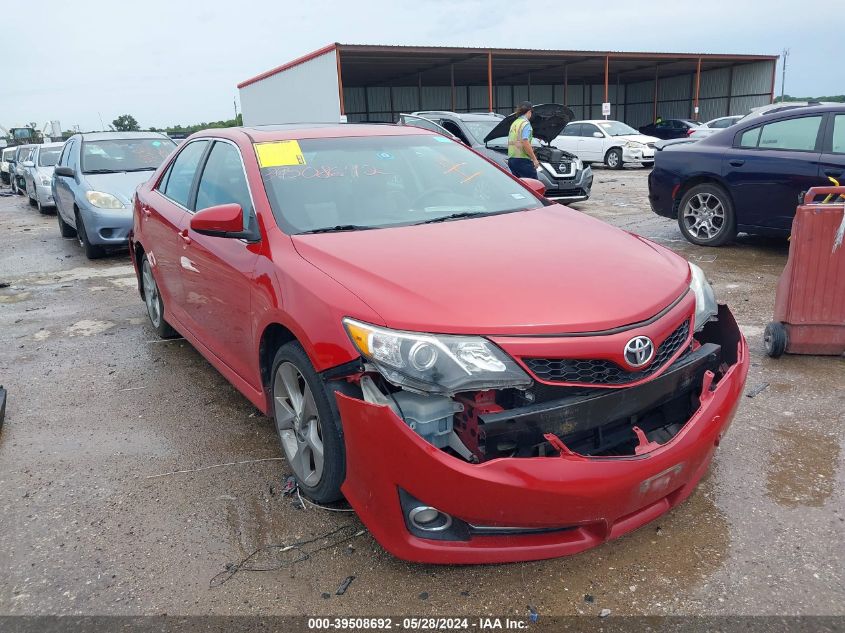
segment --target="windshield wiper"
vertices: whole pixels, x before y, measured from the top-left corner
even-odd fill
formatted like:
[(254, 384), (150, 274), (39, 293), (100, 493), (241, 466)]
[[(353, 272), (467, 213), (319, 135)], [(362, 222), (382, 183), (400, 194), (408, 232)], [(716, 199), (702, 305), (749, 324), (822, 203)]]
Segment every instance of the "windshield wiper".
[(416, 224), (426, 224), (442, 222), (452, 220), (488, 215), (486, 212), (460, 212), (423, 221)]
[(153, 171), (157, 169), (157, 167), (138, 167), (140, 168), (126, 169), (121, 171), (130, 172), (149, 171)]
[(92, 170), (86, 170), (82, 173), (87, 174), (96, 174), (117, 173), (121, 173), (126, 170), (104, 169), (94, 169)]
[(299, 234), (310, 234), (334, 232), (366, 230), (374, 228), (369, 226), (346, 224), (348, 225), (338, 225), (331, 227), (324, 227), (300, 232)]

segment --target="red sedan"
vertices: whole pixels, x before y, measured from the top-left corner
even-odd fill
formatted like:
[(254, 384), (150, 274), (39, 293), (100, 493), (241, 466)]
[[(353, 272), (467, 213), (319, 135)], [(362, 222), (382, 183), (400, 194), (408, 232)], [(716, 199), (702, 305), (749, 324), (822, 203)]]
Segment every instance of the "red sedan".
[(160, 336), (183, 335), (256, 406), (274, 419), (283, 451), (303, 493), (324, 504), (345, 496), (380, 544), (400, 558), (426, 562), (473, 563), (529, 560), (571, 554), (634, 530), (685, 500), (703, 475), (738, 405), (748, 369), (748, 347), (727, 307), (718, 304), (701, 270), (663, 247), (542, 198), (541, 183), (517, 180), (462, 144), (419, 128), (368, 125), (311, 126), (213, 129), (192, 135), (137, 193), (130, 246), (150, 320)]

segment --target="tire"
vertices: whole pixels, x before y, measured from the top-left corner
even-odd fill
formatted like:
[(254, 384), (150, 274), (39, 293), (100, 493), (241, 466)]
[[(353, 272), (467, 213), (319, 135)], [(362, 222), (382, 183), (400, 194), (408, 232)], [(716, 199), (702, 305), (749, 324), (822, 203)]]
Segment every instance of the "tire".
[(76, 218), (76, 231), (78, 240), (88, 259), (95, 259), (102, 258), (106, 253), (105, 249), (101, 246), (91, 244), (88, 238), (81, 214), (77, 211)]
[(40, 199), (36, 198), (36, 206), (39, 213), (43, 215), (47, 215), (48, 214), (48, 210), (45, 206), (41, 204)]
[(11, 192), (15, 194), (17, 194), (16, 178), (14, 177), (10, 177), (10, 184)]
[[(273, 416), (282, 449), (302, 492), (318, 503), (330, 503), (342, 498), (340, 487), (345, 478), (345, 448), (341, 423), (334, 396), (326, 387), (318, 375), (301, 345), (296, 340), (279, 347), (273, 363), (270, 384), (273, 406)], [(318, 451), (322, 451), (322, 463), (318, 457)], [(291, 398), (290, 391), (295, 390), (296, 394)]]
[(60, 234), (63, 238), (72, 238), (77, 236), (77, 232), (76, 229), (65, 222), (57, 206), (56, 212)]
[(771, 322), (767, 324), (764, 333), (764, 343), (767, 355), (773, 358), (778, 358), (783, 355), (788, 345), (788, 335), (785, 325), (779, 322)]
[(605, 163), (609, 168), (618, 170), (624, 168), (623, 158), (621, 149), (615, 148), (608, 151), (605, 157)]
[(37, 205), (37, 200), (33, 199), (29, 194), (27, 194), (28, 200), (29, 205), (32, 207), (36, 207)]
[(721, 186), (707, 183), (694, 186), (683, 195), (678, 210), (678, 222), (681, 232), (689, 242), (702, 246), (720, 246), (733, 242), (736, 237), (736, 220), (733, 205), (729, 195)]
[(140, 282), (142, 286), (144, 301), (147, 309), (147, 313), (153, 328), (158, 336), (163, 339), (175, 338), (179, 336), (178, 332), (169, 325), (165, 318), (165, 308), (157, 284), (153, 275), (151, 266), (145, 253), (141, 261), (141, 277)]

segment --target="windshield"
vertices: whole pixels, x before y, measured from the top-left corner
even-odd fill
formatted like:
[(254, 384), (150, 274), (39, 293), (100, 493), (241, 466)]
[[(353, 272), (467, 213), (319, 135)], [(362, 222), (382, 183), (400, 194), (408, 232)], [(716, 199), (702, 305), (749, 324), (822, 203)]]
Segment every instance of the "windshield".
[(499, 123), (498, 119), (493, 121), (464, 121), (464, 124), (468, 129), (476, 141), (480, 143), (493, 129)]
[(604, 121), (596, 123), (602, 128), (602, 130), (610, 136), (637, 135), (640, 133), (633, 128), (619, 121)]
[(139, 138), (137, 139), (115, 139), (83, 142), (81, 168), (84, 173), (105, 173), (131, 171), (155, 171), (176, 145), (168, 138)]
[(60, 146), (55, 148), (42, 148), (39, 153), (39, 158), (38, 165), (47, 167), (56, 165), (62, 149)]
[(530, 191), (489, 162), (460, 144), (439, 135), (388, 136), (306, 139), (298, 142), (297, 160), (290, 160), (289, 142), (266, 143), (257, 146), (260, 157), (266, 151), (271, 160), (262, 157), (261, 173), (274, 215), (280, 227), (289, 234), (329, 230), (348, 230), (378, 228), (438, 221), (457, 215), (463, 217), (511, 212), (541, 207), (542, 203)]

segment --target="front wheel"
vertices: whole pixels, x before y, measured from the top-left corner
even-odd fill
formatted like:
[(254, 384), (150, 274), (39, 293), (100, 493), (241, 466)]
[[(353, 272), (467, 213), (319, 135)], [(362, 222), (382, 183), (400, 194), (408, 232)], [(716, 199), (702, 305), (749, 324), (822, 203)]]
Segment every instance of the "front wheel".
[(621, 149), (615, 148), (608, 151), (605, 158), (605, 162), (609, 168), (614, 169), (622, 169), (624, 165), (622, 153)]
[(693, 187), (683, 195), (679, 206), (678, 217), (679, 228), (686, 239), (695, 244), (703, 246), (719, 246), (732, 242), (736, 236), (736, 224), (734, 211), (732, 203), (727, 193), (721, 186), (713, 184), (702, 184)]
[(65, 222), (57, 205), (56, 212), (60, 234), (64, 238), (71, 238), (76, 237), (76, 229)]
[(91, 244), (88, 237), (82, 218), (81, 213), (76, 213), (76, 230), (78, 240), (88, 259), (97, 259), (105, 256), (105, 250), (102, 246)]
[(276, 354), (273, 365), (271, 382), (274, 421), (285, 456), (298, 482), (300, 489), (309, 497), (320, 503), (329, 503), (342, 498), (340, 487), (345, 478), (345, 450), (340, 419), (334, 398), (318, 375), (301, 345), (294, 341), (282, 346)]

